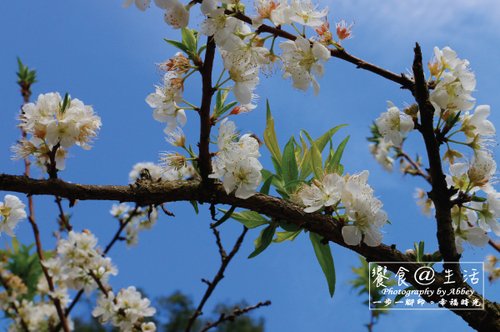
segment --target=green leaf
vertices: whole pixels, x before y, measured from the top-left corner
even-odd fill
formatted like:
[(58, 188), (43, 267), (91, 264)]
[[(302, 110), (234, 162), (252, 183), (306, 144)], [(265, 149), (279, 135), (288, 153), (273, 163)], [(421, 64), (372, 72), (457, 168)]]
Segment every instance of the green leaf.
[(295, 155), (295, 145), (293, 137), (288, 141), (285, 147), (283, 152), (282, 163), (281, 161), (283, 179), (285, 183), (285, 188), (290, 188), (289, 192), (293, 193), (297, 186), (297, 183), (296, 183), (291, 186), (287, 186), (294, 181), (297, 182), (298, 175), (298, 169), (296, 160)]
[(266, 179), (263, 184), (260, 190), (260, 193), (268, 195), (270, 190), (270, 188), (274, 178), (274, 175), (272, 175)]
[(189, 54), (189, 50), (186, 45), (177, 41), (166, 39), (164, 39), (167, 43), (181, 50), (187, 54)]
[(193, 207), (196, 214), (199, 214), (199, 210), (197, 201), (191, 200), (190, 203)]
[(320, 151), (323, 151), (326, 145), (331, 139), (336, 132), (347, 125), (346, 124), (342, 124), (334, 127), (330, 129), (324, 134), (315, 141), (315, 142), (317, 146)]
[(321, 237), (315, 233), (309, 232), (312, 245), (318, 261), (322, 269), (327, 281), (330, 295), (332, 298), (335, 291), (335, 286), (336, 280), (334, 264), (329, 244), (321, 244)]
[(280, 150), (275, 131), (274, 120), (272, 116), (268, 99), (266, 105), (267, 110), (266, 115), (266, 127), (264, 133), (264, 141), (266, 146), (269, 150), (276, 161), (281, 161), (282, 159)]
[(197, 50), (197, 39), (193, 29), (192, 30), (188, 28), (183, 28), (181, 31), (182, 36), (183, 44), (187, 46), (188, 50), (193, 54), (195, 54)]
[(280, 161), (276, 160), (274, 156), (271, 156), (271, 160), (276, 173), (281, 179), (282, 176), (282, 169)]
[(289, 241), (293, 241), (302, 231), (301, 228), (300, 230), (294, 231), (289, 231), (277, 232), (276, 235), (277, 237), (272, 242), (279, 243), (289, 240)]
[[(232, 213), (231, 218), (236, 220), (241, 223), (248, 228), (251, 229), (258, 227), (265, 224), (269, 224), (271, 222), (270, 221), (256, 212), (247, 210), (248, 211), (234, 212)], [(226, 210), (218, 209), (223, 212), (227, 212)]]
[(258, 238), (254, 241), (255, 246), (255, 250), (247, 257), (249, 258), (253, 258), (255, 257), (264, 251), (271, 243), (273, 239), (275, 231), (276, 231), (276, 225), (271, 224), (261, 231)]
[(337, 173), (341, 174), (343, 173), (339, 173), (340, 161), (342, 157), (345, 147), (350, 137), (351, 136), (347, 136), (339, 145), (336, 150), (330, 162), (327, 166), (328, 173)]
[(312, 144), (310, 151), (311, 155), (311, 159), (312, 169), (315, 177), (319, 180), (323, 179), (324, 175), (323, 167), (322, 162), (322, 158), (321, 153), (317, 146), (314, 142), (311, 142)]
[(229, 219), (234, 212), (236, 208), (237, 207), (233, 205), (229, 210), (225, 212), (225, 213), (218, 221), (211, 225), (212, 228), (218, 227), (219, 226)]

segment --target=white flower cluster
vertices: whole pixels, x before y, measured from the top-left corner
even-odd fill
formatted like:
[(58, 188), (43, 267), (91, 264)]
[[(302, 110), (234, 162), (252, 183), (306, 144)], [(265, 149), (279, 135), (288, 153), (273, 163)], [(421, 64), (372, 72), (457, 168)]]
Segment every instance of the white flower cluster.
[(20, 220), (25, 219), (27, 216), (24, 203), (17, 197), (13, 195), (5, 195), (3, 202), (0, 202), (0, 234), (4, 232), (10, 236), (15, 237), (14, 228), (16, 227)]
[(155, 207), (146, 208), (140, 207), (136, 209), (125, 203), (118, 204), (113, 204), (113, 205), (110, 211), (111, 215), (116, 218), (122, 223), (126, 222), (125, 231), (126, 235), (125, 236), (126, 242), (128, 246), (132, 246), (138, 244), (138, 235), (140, 231), (150, 229), (155, 225), (158, 217), (158, 213)]
[[(14, 301), (17, 308), (17, 312), (12, 312), (12, 317), (14, 317), (14, 322), (9, 327), (8, 332), (26, 332), (26, 329), (22, 323), (26, 324), (29, 331), (49, 331), (55, 328), (59, 323), (59, 318), (55, 307), (52, 302), (35, 302), (24, 299), (19, 301)], [(74, 324), (70, 317), (67, 317), (68, 324), (70, 329), (73, 330)]]
[(56, 248), (57, 255), (43, 262), (54, 281), (61, 289), (69, 288), (79, 290), (84, 288), (86, 292), (90, 292), (98, 287), (96, 280), (105, 285), (110, 275), (116, 275), (118, 271), (116, 267), (112, 265), (110, 257), (103, 257), (100, 251), (97, 247), (97, 240), (94, 235), (87, 231), (79, 233), (70, 230), (67, 239), (60, 239)]
[(259, 26), (265, 18), (269, 20), (275, 25), (278, 26), (286, 24), (296, 23), (315, 28), (321, 26), (325, 21), (328, 11), (328, 7), (318, 11), (316, 6), (309, 0), (292, 0), (290, 5), (287, 0), (255, 0), (255, 5), (258, 16), (252, 20), (255, 26)]
[(432, 76), (436, 78), (437, 84), (430, 96), (430, 100), (434, 105), (438, 114), (444, 110), (453, 112), (470, 110), (474, 105), (475, 100), (471, 95), (475, 88), (476, 84), (475, 75), (469, 70), (469, 63), (467, 60), (458, 58), (456, 52), (447, 46), (442, 49), (435, 47), (434, 52), (435, 60), (428, 65)]
[(286, 41), (281, 43), (283, 66), (285, 72), (284, 77), (286, 78), (291, 77), (295, 88), (306, 91), (312, 83), (315, 94), (319, 93), (319, 84), (314, 75), (322, 76), (324, 71), (321, 61), (327, 61), (330, 57), (330, 51), (322, 44), (318, 42), (312, 42), (300, 36), (299, 35), (295, 41)]
[(398, 146), (402, 144), (403, 140), (407, 135), (414, 127), (414, 123), (412, 117), (400, 111), (399, 108), (390, 102), (389, 101), (387, 111), (383, 113), (376, 119), (375, 123), (377, 127), (379, 132), (382, 136), (384, 141), (393, 145)]
[(75, 144), (80, 146), (85, 149), (91, 149), (89, 144), (96, 135), (101, 126), (101, 121), (99, 117), (95, 115), (92, 107), (77, 99), (70, 99), (67, 95), (63, 100), (57, 92), (38, 95), (37, 103), (29, 103), (23, 106), (20, 118), (21, 124), (18, 126), (29, 135), (29, 139), (23, 139), (16, 145), (12, 148), (15, 154), (14, 158), (22, 159), (30, 155), (34, 155), (38, 164), (44, 169), (51, 161), (51, 154), (55, 153), (56, 168), (62, 171), (65, 167), (65, 159), (68, 148)]
[(387, 215), (382, 209), (382, 202), (373, 196), (373, 190), (367, 183), (369, 172), (365, 171), (358, 174), (342, 176), (334, 173), (328, 174), (320, 181), (316, 180), (310, 185), (304, 185), (299, 192), (298, 195), (302, 202), (306, 207), (304, 211), (309, 213), (317, 211), (325, 207), (330, 207), (338, 212), (341, 205), (345, 208), (344, 217), (348, 224), (342, 228), (342, 233), (344, 241), (349, 245), (355, 246), (360, 244), (361, 240), (369, 246), (377, 246), (381, 243), (382, 237), (380, 229), (387, 221)]
[(144, 162), (136, 163), (129, 174), (129, 182), (133, 183), (145, 176), (150, 180), (154, 182), (163, 181), (174, 181), (189, 178), (196, 176), (196, 172), (191, 164), (188, 164), (185, 157), (176, 153), (166, 153), (161, 156), (162, 166), (151, 162)]
[(394, 146), (392, 143), (383, 139), (379, 139), (376, 143), (371, 143), (369, 146), (370, 153), (374, 156), (375, 160), (381, 165), (382, 165), (385, 170), (389, 171), (389, 172), (393, 170), (394, 158), (390, 156), (391, 150)]
[(102, 323), (110, 322), (124, 332), (143, 331), (156, 331), (156, 327), (154, 323), (150, 322), (144, 322), (144, 318), (154, 316), (156, 309), (150, 306), (150, 300), (142, 297), (141, 293), (136, 290), (136, 288), (131, 286), (125, 289), (121, 289), (116, 295), (112, 292), (105, 294), (101, 294), (98, 300), (96, 308), (93, 310), (92, 315), (97, 318)]
[(235, 190), (235, 196), (244, 199), (248, 198), (255, 194), (256, 190), (262, 179), (261, 171), (262, 167), (261, 163), (256, 159), (260, 156), (259, 149), (259, 142), (249, 134), (245, 134), (239, 137), (236, 131), (235, 123), (226, 119), (221, 122), (217, 141), (219, 150), (216, 156), (212, 161), (213, 173), (208, 177), (217, 179), (222, 178), (224, 188), (228, 194)]
[(480, 190), (486, 193), (486, 200), (483, 202), (472, 201), (464, 204), (460, 207), (456, 206), (453, 209), (453, 224), (455, 231), (455, 236), (459, 252), (463, 251), (462, 241), (467, 241), (476, 246), (483, 246), (487, 244), (488, 240), (487, 232), (493, 231), (495, 235), (500, 236), (500, 224), (497, 219), (500, 218), (500, 193), (496, 192), (491, 184), (496, 170), (496, 163), (490, 153), (486, 151), (477, 151), (470, 163), (455, 163), (450, 165), (450, 175), (446, 176), (448, 185), (457, 189), (465, 193), (469, 193), (474, 195)]
[(160, 122), (168, 124), (164, 131), (167, 133), (174, 130), (178, 125), (183, 126), (186, 124), (187, 120), (185, 110), (176, 105), (182, 101), (183, 79), (177, 71), (168, 71), (164, 74), (163, 81), (163, 86), (156, 86), (155, 92), (148, 95), (146, 101), (150, 107), (154, 109), (153, 114), (154, 119)]

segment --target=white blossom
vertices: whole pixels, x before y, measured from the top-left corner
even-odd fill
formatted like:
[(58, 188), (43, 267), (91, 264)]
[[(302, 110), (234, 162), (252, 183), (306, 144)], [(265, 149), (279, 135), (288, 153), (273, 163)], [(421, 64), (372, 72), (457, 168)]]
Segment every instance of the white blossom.
[(306, 91), (312, 83), (316, 95), (319, 91), (319, 85), (315, 77), (316, 76), (322, 76), (324, 70), (322, 62), (328, 60), (330, 57), (330, 51), (320, 43), (316, 42), (311, 43), (310, 41), (300, 36), (299, 35), (295, 41), (286, 41), (279, 44), (282, 51), (283, 68), (285, 72), (284, 77), (286, 78), (291, 77), (295, 88)]
[(49, 154), (57, 148), (55, 158), (56, 164), (56, 168), (60, 170), (64, 169), (64, 161), (67, 154), (67, 149), (75, 144), (85, 149), (90, 149), (90, 144), (92, 140), (96, 135), (101, 126), (101, 121), (99, 117), (95, 115), (92, 107), (77, 99), (72, 99), (68, 96), (63, 100), (57, 92), (38, 95), (37, 103), (29, 103), (23, 106), (20, 118), (20, 127), (29, 136), (20, 141), (17, 145), (12, 148), (15, 154), (14, 159), (27, 158), (30, 154), (36, 158), (36, 162), (44, 169), (50, 161)]
[(442, 109), (454, 112), (459, 111), (465, 111), (469, 110), (474, 106), (475, 100), (471, 95), (475, 88), (476, 84), (475, 74), (470, 71), (468, 61), (458, 58), (456, 52), (447, 46), (441, 50), (437, 46), (434, 50), (435, 57), (434, 62), (430, 64), (431, 72), (437, 79), (437, 83), (430, 96), (430, 100), (434, 105), (439, 115)]
[(345, 183), (344, 179), (336, 173), (332, 174), (327, 174), (321, 182), (314, 180), (311, 186), (305, 186), (299, 191), (299, 196), (303, 203), (306, 207), (304, 211), (309, 213), (314, 212), (322, 208), (337, 204), (340, 200), (343, 187)]
[(235, 191), (235, 196), (241, 198), (246, 199), (254, 194), (262, 179), (261, 171), (263, 167), (257, 159), (260, 155), (259, 150), (259, 142), (248, 133), (238, 138), (234, 123), (226, 118), (222, 122), (219, 128), (218, 144), (219, 150), (216, 157), (212, 161), (213, 173), (208, 176), (211, 178), (222, 178), (223, 186), (228, 194)]
[(4, 232), (10, 236), (15, 237), (14, 230), (20, 220), (25, 219), (27, 216), (25, 209), (25, 204), (21, 202), (19, 198), (13, 195), (5, 195), (3, 202), (0, 202), (0, 234)]
[(151, 0), (126, 0), (123, 5), (126, 8), (128, 8), (133, 2), (137, 8), (142, 11), (144, 11), (148, 8), (149, 8)]
[(472, 142), (477, 136), (481, 136), (486, 137), (495, 135), (496, 130), (492, 122), (486, 119), (490, 114), (490, 105), (478, 105), (471, 116), (468, 111), (461, 119), (462, 125), (461, 129), (467, 137), (467, 142)]
[(291, 18), (293, 12), (287, 1), (288, 0), (255, 0), (255, 6), (258, 16), (252, 19), (253, 25), (257, 27), (261, 25), (264, 19), (268, 19), (276, 26), (292, 23)]
[(369, 246), (377, 246), (381, 243), (382, 237), (380, 229), (387, 221), (387, 215), (382, 209), (382, 202), (373, 196), (373, 189), (366, 183), (369, 175), (368, 171), (364, 171), (358, 174), (341, 177), (336, 174), (329, 174), (325, 176), (322, 182), (313, 181), (312, 186), (303, 186), (298, 195), (305, 207), (304, 212), (314, 212), (326, 206), (335, 206), (340, 203), (343, 205), (348, 222), (342, 229), (343, 240), (349, 245), (353, 246), (358, 245), (362, 240)]
[(173, 130), (179, 125), (184, 126), (187, 121), (185, 111), (176, 105), (182, 101), (183, 81), (176, 72), (168, 71), (170, 72), (165, 73), (163, 80), (163, 86), (156, 86), (155, 92), (148, 95), (146, 99), (147, 104), (153, 109), (153, 115), (154, 119), (160, 122), (167, 123), (166, 133)]
[(161, 180), (163, 172), (161, 166), (158, 165), (151, 162), (139, 162), (134, 165), (129, 175), (129, 183), (133, 183), (142, 177), (146, 169), (148, 176), (150, 180), (155, 182)]
[(388, 105), (388, 110), (380, 115), (376, 120), (375, 123), (380, 133), (383, 137), (386, 142), (389, 142), (396, 146), (400, 146), (402, 142), (404, 137), (414, 128), (414, 123), (412, 117), (400, 111), (398, 107), (389, 102)]
[(165, 22), (174, 28), (178, 29), (187, 27), (189, 20), (189, 10), (178, 0), (155, 0), (155, 4), (160, 8), (166, 10), (164, 17)]
[(312, 27), (318, 27), (323, 24), (328, 13), (328, 8), (325, 8), (320, 11), (316, 11), (317, 7), (309, 0), (291, 0), (290, 20), (298, 23), (304, 25)]
[(150, 323), (143, 323), (144, 318), (154, 316), (156, 309), (150, 306), (150, 300), (144, 297), (132, 286), (125, 289), (121, 289), (115, 296), (111, 291), (106, 296), (101, 294), (96, 307), (91, 314), (103, 323), (110, 322), (124, 332), (130, 332), (135, 331), (139, 326), (142, 331), (155, 331), (156, 328)]
[(372, 143), (369, 147), (370, 151), (375, 158), (378, 163), (384, 167), (388, 171), (393, 171), (393, 165), (394, 159), (389, 156), (390, 150), (393, 146), (392, 142), (386, 141), (385, 139), (381, 139), (376, 143)]
[(382, 235), (379, 229), (387, 222), (387, 215), (382, 209), (382, 202), (373, 196), (373, 189), (366, 183), (369, 175), (367, 170), (351, 176), (347, 176), (346, 183), (342, 192), (341, 200), (345, 207), (347, 216), (353, 221), (352, 225), (347, 225), (342, 228), (342, 234), (345, 242), (350, 245), (358, 245), (361, 241), (363, 234), (363, 241), (369, 246), (377, 246), (381, 243)]
[(106, 284), (110, 275), (117, 275), (117, 268), (111, 264), (111, 258), (102, 256), (100, 251), (97, 247), (97, 239), (88, 230), (80, 233), (69, 231), (67, 239), (60, 239), (56, 248), (57, 255), (44, 261), (43, 264), (47, 269), (56, 284), (63, 288), (80, 289), (85, 289), (86, 292), (90, 292), (98, 287), (94, 279), (99, 279), (102, 284)]

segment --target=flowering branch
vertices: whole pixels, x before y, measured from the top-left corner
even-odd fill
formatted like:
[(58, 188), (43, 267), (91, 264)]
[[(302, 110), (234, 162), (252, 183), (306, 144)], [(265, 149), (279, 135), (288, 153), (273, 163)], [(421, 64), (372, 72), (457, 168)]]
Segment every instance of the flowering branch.
[[(399, 84), (404, 89), (413, 90), (414, 82), (403, 74), (397, 74), (387, 70), (365, 61), (350, 54), (343, 49), (330, 49), (330, 53), (332, 57), (338, 58), (353, 64), (358, 68), (366, 70)], [(264, 32), (290, 40), (294, 41), (297, 37), (287, 31), (264, 24), (262, 24), (256, 31), (257, 35)], [(252, 19), (249, 17), (239, 12), (235, 12), (230, 10), (226, 10), (226, 14), (234, 17), (248, 24), (252, 24)], [(202, 1), (196, 1), (200, 3)]]
[(460, 258), (455, 245), (454, 231), (452, 226), (451, 211), (452, 205), (450, 199), (453, 193), (448, 187), (442, 167), (439, 145), (434, 132), (434, 108), (429, 99), (429, 92), (423, 71), (421, 50), (418, 42), (414, 50), (415, 54), (413, 66), (413, 71), (415, 78), (415, 88), (414, 95), (419, 107), (421, 120), (421, 126), (419, 129), (423, 137), (425, 144), (429, 163), (429, 167), (432, 189), (428, 194), (435, 206), (436, 212), (435, 216), (437, 221), (437, 237), (440, 251), (444, 261), (454, 262), (458, 262)]
[(227, 315), (223, 313), (222, 313), (217, 321), (210, 323), (210, 322), (206, 324), (206, 326), (199, 332), (204, 332), (216, 327), (222, 323), (226, 322), (227, 321), (233, 321), (238, 317), (251, 311), (259, 308), (262, 307), (271, 305), (271, 301), (266, 301), (264, 302), (260, 302), (252, 306), (249, 306), (242, 309), (238, 308), (234, 309), (231, 314)]
[[(341, 231), (344, 224), (329, 216), (318, 213), (306, 213), (302, 207), (280, 198), (262, 194), (256, 194), (247, 199), (241, 199), (227, 194), (221, 185), (215, 184), (211, 192), (207, 191), (198, 180), (152, 183), (147, 183), (140, 186), (92, 185), (84, 185), (69, 183), (59, 180), (36, 180), (21, 176), (0, 174), (0, 190), (20, 192), (30, 195), (51, 195), (58, 194), (62, 197), (72, 200), (76, 199), (85, 200), (109, 200), (135, 202), (140, 205), (159, 204), (163, 202), (184, 201), (216, 202), (222, 204), (226, 204), (248, 209), (264, 214), (272, 218), (289, 222), (319, 235), (326, 241), (330, 241), (363, 255), (369, 261), (380, 261), (402, 263), (414, 261), (409, 256), (396, 249), (394, 245), (390, 246), (384, 244), (374, 247), (370, 247), (363, 243), (356, 246), (350, 246), (345, 243)], [(474, 328), (485, 331), (500, 330), (500, 305), (485, 299), (485, 311), (484, 316), (477, 315), (474, 311), (458, 310), (453, 312), (460, 316)], [(407, 280), (418, 289), (423, 288), (410, 277), (421, 264), (411, 264)], [(438, 275), (433, 285), (436, 289), (444, 286), (444, 278)], [(479, 296), (471, 287), (464, 283), (464, 287), (471, 290), (473, 298)], [(437, 302), (442, 298), (428, 297), (425, 299)], [(398, 264), (390, 264), (390, 268), (397, 272)]]
[[(49, 273), (47, 268), (43, 265), (44, 259), (43, 249), (40, 237), (38, 226), (32, 216), (29, 216), (28, 219), (32, 227), (33, 232), (35, 239), (36, 248), (42, 270), (48, 285), (50, 292), (54, 292), (55, 290), (54, 283), (52, 278)], [(67, 319), (64, 312), (60, 299), (56, 297), (50, 296), (56, 308), (57, 314), (63, 329), (66, 332), (70, 331)]]

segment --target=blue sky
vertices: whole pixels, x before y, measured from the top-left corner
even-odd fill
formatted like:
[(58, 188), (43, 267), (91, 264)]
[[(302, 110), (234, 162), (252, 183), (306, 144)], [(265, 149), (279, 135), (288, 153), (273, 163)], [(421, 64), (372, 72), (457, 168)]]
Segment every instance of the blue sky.
[[(176, 39), (180, 34), (164, 24), (161, 11), (153, 7), (144, 14), (133, 8), (123, 9), (120, 1), (1, 1), (0, 9), (0, 172), (18, 174), (22, 173), (22, 163), (11, 161), (9, 149), (18, 136), (15, 117), (21, 102), (16, 83), (16, 56), (38, 71), (39, 82), (34, 87), (34, 94), (55, 91), (66, 92), (92, 106), (102, 119), (103, 127), (91, 151), (83, 151), (73, 148), (62, 178), (73, 182), (103, 184), (125, 184), (132, 164), (142, 161), (157, 161), (159, 152), (171, 149), (164, 141), (163, 126), (152, 119), (151, 110), (143, 100), (161, 78), (155, 65), (176, 53), (162, 38)], [(387, 173), (369, 156), (366, 138), (369, 134), (369, 125), (385, 108), (387, 99), (400, 106), (412, 102), (411, 95), (396, 85), (333, 58), (327, 65), (319, 96), (294, 90), (289, 81), (283, 81), (279, 72), (269, 78), (262, 77), (257, 93), (261, 96), (259, 106), (254, 112), (234, 118), (242, 132), (253, 132), (262, 137), (265, 119), (264, 100), (270, 98), (281, 144), (304, 128), (317, 135), (338, 124), (345, 123), (349, 125), (337, 135), (337, 142), (349, 134), (351, 138), (344, 159), (345, 170), (351, 173), (369, 169), (371, 183), (393, 223), (385, 227), (384, 242), (405, 250), (420, 240), (425, 240), (429, 251), (436, 249), (435, 222), (421, 214), (412, 197), (415, 186), (427, 188), (421, 180)], [(414, 42), (420, 42), (426, 59), (430, 59), (433, 46), (450, 46), (469, 61), (478, 78), (476, 97), (479, 104), (491, 104), (493, 123), (500, 125), (498, 84), (500, 51), (498, 47), (500, 4), (493, 0), (473, 1), (398, 1), (343, 0), (328, 2), (330, 19), (354, 21), (354, 38), (345, 43), (347, 50), (355, 55), (396, 72), (402, 72), (411, 67)], [(252, 231), (209, 304), (244, 299), (251, 303), (271, 299), (274, 304), (258, 312), (266, 318), (267, 331), (331, 331), (336, 330), (363, 331), (369, 316), (368, 309), (349, 287), (350, 270), (357, 262), (356, 254), (332, 244), (337, 273), (337, 291), (333, 300), (329, 298), (326, 285), (306, 235), (292, 242), (272, 246), (256, 259), (248, 260), (257, 231)], [(175, 219), (162, 217), (152, 231), (140, 233), (139, 246), (129, 249), (120, 243), (110, 253), (121, 273), (111, 281), (114, 288), (138, 285), (152, 295), (167, 295), (178, 289), (191, 295), (197, 303), (205, 288), (199, 278), (211, 278), (218, 267), (218, 254), (209, 228), (208, 205), (203, 205), (201, 215), (195, 215), (186, 202), (168, 206), (176, 215)], [(377, 331), (435, 330), (439, 327), (459, 331), (467, 331), (464, 321), (447, 311), (419, 312), (393, 312), (380, 320)], [(105, 245), (116, 227), (108, 212), (112, 202), (79, 202), (72, 212), (75, 229), (91, 229)], [(55, 225), (56, 209), (53, 199), (36, 197), (37, 216), (47, 248), (55, 245), (51, 233)], [(242, 228), (234, 221), (222, 226), (222, 237), (229, 247)], [(467, 248), (463, 259), (481, 262), (490, 249)], [(188, 112), (187, 137), (194, 144), (197, 136), (197, 116)], [(188, 100), (199, 101), (199, 80), (193, 79), (185, 88)], [(27, 244), (32, 241), (29, 224), (25, 221), (17, 230), (19, 239)], [(500, 300), (498, 285), (487, 284), (486, 293), (491, 300)], [(423, 153), (422, 143), (415, 134), (410, 151)], [(262, 161), (268, 168), (267, 153), (263, 153)], [(199, 21), (200, 15), (192, 14), (193, 21)], [(0, 241), (10, 240), (4, 235)]]

